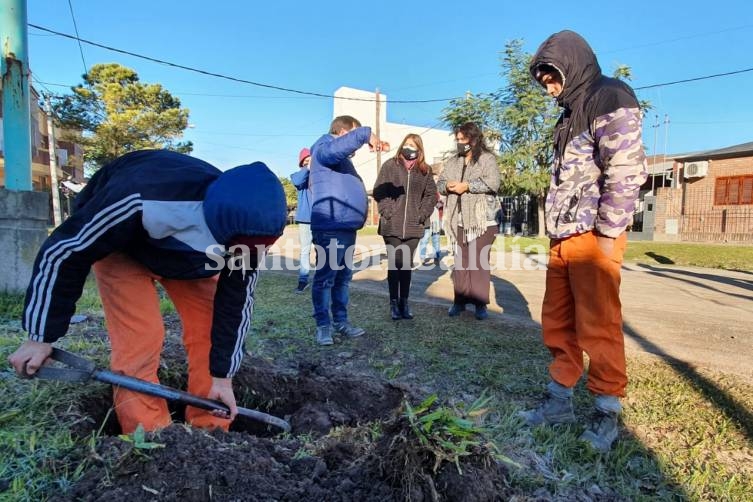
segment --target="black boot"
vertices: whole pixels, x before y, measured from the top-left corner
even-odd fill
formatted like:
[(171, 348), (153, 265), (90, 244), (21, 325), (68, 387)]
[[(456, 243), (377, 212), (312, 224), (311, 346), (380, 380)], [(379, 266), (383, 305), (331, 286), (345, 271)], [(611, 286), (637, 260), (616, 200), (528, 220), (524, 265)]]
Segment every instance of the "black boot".
[(407, 298), (401, 298), (399, 301), (399, 308), (401, 315), (403, 319), (413, 319), (414, 317), (409, 307)]
[(390, 299), (390, 304), (391, 316), (392, 320), (398, 320), (402, 318), (402, 314), (398, 304), (398, 300), (394, 299), (392, 299), (391, 301)]

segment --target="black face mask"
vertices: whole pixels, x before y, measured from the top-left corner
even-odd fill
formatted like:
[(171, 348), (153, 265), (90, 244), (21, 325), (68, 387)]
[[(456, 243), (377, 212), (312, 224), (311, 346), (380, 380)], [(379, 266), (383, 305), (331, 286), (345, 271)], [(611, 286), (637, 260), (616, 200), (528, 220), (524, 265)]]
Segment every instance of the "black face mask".
[(457, 143), (457, 151), (459, 156), (465, 156), (471, 149), (471, 147), (469, 143)]
[(417, 159), (418, 155), (418, 150), (407, 147), (405, 147), (401, 150), (401, 154), (405, 160), (413, 160)]

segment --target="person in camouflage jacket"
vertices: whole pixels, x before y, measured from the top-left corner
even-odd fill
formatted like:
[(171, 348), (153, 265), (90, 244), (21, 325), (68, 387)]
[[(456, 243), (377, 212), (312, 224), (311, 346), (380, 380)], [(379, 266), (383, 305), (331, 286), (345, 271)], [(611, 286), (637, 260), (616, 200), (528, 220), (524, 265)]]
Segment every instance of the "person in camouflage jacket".
[(546, 230), (551, 242), (542, 313), (543, 340), (554, 358), (549, 368), (551, 380), (547, 388), (547, 397), (538, 408), (520, 413), (530, 425), (573, 422), (572, 390), (584, 371), (583, 351), (590, 359), (586, 388), (596, 396), (594, 417), (580, 438), (599, 450), (608, 451), (618, 434), (617, 421), (627, 382), (619, 289), (621, 264), (626, 244), (626, 229), (631, 223), (639, 191), (647, 176), (645, 156), (641, 136), (641, 111), (633, 91), (624, 82), (604, 76), (592, 50), (581, 36), (571, 31), (563, 31), (550, 36), (541, 46), (531, 61), (530, 72), (563, 109), (554, 132), (555, 156), (545, 210)]

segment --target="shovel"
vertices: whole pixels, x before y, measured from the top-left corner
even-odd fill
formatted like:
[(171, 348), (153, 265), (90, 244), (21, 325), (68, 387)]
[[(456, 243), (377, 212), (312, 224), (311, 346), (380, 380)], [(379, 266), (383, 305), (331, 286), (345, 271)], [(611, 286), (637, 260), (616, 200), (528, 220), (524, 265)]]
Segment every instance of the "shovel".
[[(33, 376), (43, 379), (70, 382), (85, 382), (91, 379), (171, 401), (175, 401), (198, 408), (213, 411), (218, 410), (229, 414), (229, 408), (222, 402), (199, 397), (187, 392), (150, 382), (104, 370), (97, 369), (94, 362), (58, 348), (53, 348), (50, 358), (70, 367), (66, 368), (43, 366)], [(292, 429), (287, 421), (259, 411), (238, 407), (238, 415), (280, 428), (287, 433)]]

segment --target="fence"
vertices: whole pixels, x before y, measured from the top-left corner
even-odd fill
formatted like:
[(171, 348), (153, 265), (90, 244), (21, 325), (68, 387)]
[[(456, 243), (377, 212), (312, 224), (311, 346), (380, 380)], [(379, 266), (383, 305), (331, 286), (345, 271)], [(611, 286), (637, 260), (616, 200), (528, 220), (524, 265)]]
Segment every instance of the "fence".
[(683, 241), (711, 241), (753, 243), (753, 207), (747, 206), (692, 212), (686, 212), (680, 216), (680, 236)]

